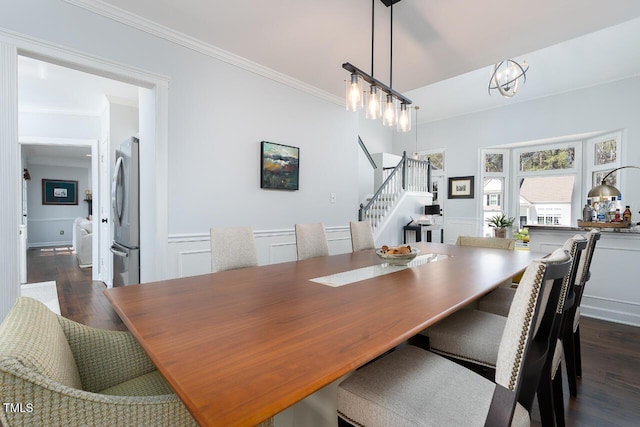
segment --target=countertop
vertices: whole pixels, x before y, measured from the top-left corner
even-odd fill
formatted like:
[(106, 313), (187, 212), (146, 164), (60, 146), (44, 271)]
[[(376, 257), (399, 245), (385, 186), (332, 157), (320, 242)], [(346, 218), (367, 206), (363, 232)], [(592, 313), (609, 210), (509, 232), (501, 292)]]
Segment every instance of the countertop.
[[(573, 231), (578, 232), (588, 230), (592, 227), (586, 228), (574, 226), (564, 226), (542, 225), (525, 225), (530, 230), (537, 230), (560, 231)], [(632, 234), (640, 234), (640, 226), (635, 225), (628, 228), (598, 228), (603, 233), (609, 233)]]

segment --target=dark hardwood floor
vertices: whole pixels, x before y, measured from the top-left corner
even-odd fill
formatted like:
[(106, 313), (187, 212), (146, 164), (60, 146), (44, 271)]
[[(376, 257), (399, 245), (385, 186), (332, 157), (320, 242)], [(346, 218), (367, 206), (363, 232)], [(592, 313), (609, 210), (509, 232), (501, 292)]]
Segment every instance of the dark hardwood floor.
[[(565, 409), (566, 425), (582, 427), (640, 426), (640, 328), (583, 317), (581, 323), (583, 377), (578, 381), (578, 398), (571, 398), (565, 378)], [(31, 249), (28, 253), (28, 282), (56, 280), (62, 315), (80, 323), (103, 329), (127, 330), (104, 296), (103, 291), (106, 287), (102, 282), (92, 281), (90, 268), (80, 269), (70, 247)], [(540, 417), (535, 403), (532, 415), (532, 426), (540, 426)]]
[(27, 264), (28, 268), (27, 277), (29, 283), (56, 280), (61, 313), (65, 317), (80, 323), (101, 329), (120, 330), (126, 330), (126, 328), (107, 300), (103, 293), (106, 286), (103, 282), (92, 281), (92, 268), (79, 268), (75, 254), (70, 247), (63, 247), (39, 248), (28, 249)]

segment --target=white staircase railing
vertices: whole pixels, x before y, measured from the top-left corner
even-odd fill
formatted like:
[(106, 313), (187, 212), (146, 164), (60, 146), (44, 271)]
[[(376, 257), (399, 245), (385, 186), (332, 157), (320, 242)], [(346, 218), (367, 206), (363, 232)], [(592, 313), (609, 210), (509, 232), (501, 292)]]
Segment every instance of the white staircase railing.
[(391, 170), (381, 186), (367, 203), (360, 205), (358, 217), (360, 221), (369, 220), (374, 232), (382, 223), (386, 215), (392, 208), (404, 191), (428, 192), (431, 186), (431, 166), (429, 161), (423, 161), (407, 158), (405, 151), (401, 160), (395, 168)]

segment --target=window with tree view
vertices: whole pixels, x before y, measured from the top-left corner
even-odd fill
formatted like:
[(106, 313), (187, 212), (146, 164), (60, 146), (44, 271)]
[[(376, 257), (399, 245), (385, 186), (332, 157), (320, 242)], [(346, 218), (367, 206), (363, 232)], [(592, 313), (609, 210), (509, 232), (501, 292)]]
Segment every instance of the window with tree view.
[(519, 159), (521, 172), (530, 172), (554, 170), (569, 169), (573, 169), (575, 161), (575, 147), (567, 147), (563, 148), (524, 152), (520, 153)]

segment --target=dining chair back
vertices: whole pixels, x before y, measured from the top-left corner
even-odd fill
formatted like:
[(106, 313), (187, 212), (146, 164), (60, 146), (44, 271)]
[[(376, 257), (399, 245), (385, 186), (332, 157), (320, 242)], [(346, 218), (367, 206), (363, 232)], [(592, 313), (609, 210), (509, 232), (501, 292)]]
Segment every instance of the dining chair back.
[(254, 235), (252, 229), (248, 227), (231, 227), (227, 228), (210, 228), (211, 258), (212, 272), (217, 272), (236, 269), (256, 266), (258, 265), (257, 254)]
[(464, 236), (458, 236), (456, 244), (460, 246), (470, 246), (479, 247), (500, 249), (513, 250), (515, 249), (515, 239), (488, 237)]
[(375, 249), (375, 244), (372, 230), (371, 225), (369, 221), (360, 221), (356, 222), (352, 221), (350, 223), (350, 228), (352, 247), (353, 252), (369, 249)]
[(329, 255), (329, 250), (324, 227), (322, 223), (312, 223), (308, 224), (296, 224), (295, 227), (297, 254), (298, 260), (303, 260), (311, 258), (320, 257)]
[(580, 316), (580, 307), (585, 285), (590, 277), (590, 267), (593, 257), (597, 241), (601, 238), (601, 234), (599, 230), (591, 230), (586, 236), (587, 242), (587, 246), (581, 259), (577, 269), (575, 285), (575, 301), (571, 310), (567, 313), (561, 334), (562, 339), (570, 393), (573, 397), (577, 396), (577, 378), (582, 376), (580, 344), (580, 330), (579, 326)]

